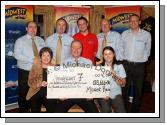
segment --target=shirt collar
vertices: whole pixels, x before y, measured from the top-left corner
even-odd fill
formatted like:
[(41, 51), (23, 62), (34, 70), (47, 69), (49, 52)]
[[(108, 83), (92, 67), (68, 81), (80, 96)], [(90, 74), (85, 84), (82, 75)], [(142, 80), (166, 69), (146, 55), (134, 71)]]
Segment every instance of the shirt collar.
[[(59, 35), (57, 32), (56, 34), (55, 34), (57, 38)], [(63, 37), (64, 35), (64, 33), (59, 36)]]
[[(70, 57), (72, 61), (76, 61), (76, 59), (75, 58), (71, 56), (72, 57)], [(79, 61), (81, 58), (80, 56), (77, 60)]]
[[(141, 31), (141, 28), (139, 28), (138, 33), (142, 32)], [(129, 32), (132, 33), (132, 31), (133, 30), (129, 29)]]
[[(104, 65), (105, 66), (107, 66), (106, 61)], [(113, 66), (115, 67), (115, 63)]]
[(79, 34), (84, 37), (85, 37), (91, 34), (91, 32), (89, 30), (88, 33), (85, 35), (83, 35), (80, 31)]
[[(29, 39), (33, 38), (28, 34), (26, 35), (28, 39)], [(36, 36), (35, 37), (36, 39)]]
[(103, 37), (104, 35), (108, 36), (110, 33), (110, 31), (106, 32), (108, 33), (102, 33)]

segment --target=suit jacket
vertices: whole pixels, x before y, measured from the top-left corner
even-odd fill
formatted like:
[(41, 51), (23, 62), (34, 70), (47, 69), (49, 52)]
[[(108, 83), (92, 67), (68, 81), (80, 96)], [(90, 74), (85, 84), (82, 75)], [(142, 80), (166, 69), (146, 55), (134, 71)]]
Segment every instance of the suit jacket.
[[(37, 87), (37, 83), (38, 84), (42, 84), (43, 77), (42, 79), (43, 75), (43, 71), (41, 61), (39, 57), (36, 57), (38, 60), (36, 64), (33, 64), (31, 70), (29, 74), (28, 80), (28, 84), (30, 88), (29, 88), (26, 98), (26, 100), (28, 100), (40, 90), (40, 87)], [(38, 85), (40, 86), (42, 85)]]

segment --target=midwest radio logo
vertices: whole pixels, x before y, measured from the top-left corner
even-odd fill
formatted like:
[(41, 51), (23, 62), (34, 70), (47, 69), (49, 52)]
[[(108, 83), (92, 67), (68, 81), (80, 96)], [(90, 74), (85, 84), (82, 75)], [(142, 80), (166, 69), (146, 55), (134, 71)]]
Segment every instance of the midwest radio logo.
[(75, 22), (73, 23), (77, 22), (78, 18), (80, 18), (80, 17), (84, 15), (82, 14), (68, 14), (70, 15), (66, 15), (61, 18), (65, 19), (68, 23), (71, 22), (69, 23)]
[(128, 22), (129, 21), (129, 17), (135, 13), (121, 13), (123, 14), (119, 14), (111, 18), (110, 21), (111, 25), (118, 24), (116, 23), (121, 23), (122, 21), (123, 24)]
[(26, 8), (16, 7), (12, 7), (8, 9), (5, 9), (5, 18), (9, 18), (18, 19), (24, 19), (28, 16), (26, 15), (27, 9)]

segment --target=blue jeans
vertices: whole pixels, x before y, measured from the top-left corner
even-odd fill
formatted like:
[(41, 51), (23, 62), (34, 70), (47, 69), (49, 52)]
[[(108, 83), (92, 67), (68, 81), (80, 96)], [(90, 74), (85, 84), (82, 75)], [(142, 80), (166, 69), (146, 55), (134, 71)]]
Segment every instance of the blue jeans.
[(124, 103), (122, 95), (118, 95), (113, 99), (105, 100), (102, 98), (98, 99), (99, 105), (100, 105), (100, 109), (102, 113), (109, 113), (111, 110), (110, 109), (112, 105), (112, 109), (113, 108), (115, 113), (126, 113), (125, 106), (124, 108)]
[(98, 101), (98, 102), (100, 106), (100, 112), (105, 113), (109, 113), (110, 111), (110, 102), (111, 104), (110, 100), (111, 102), (110, 98), (109, 100), (104, 100), (103, 98), (99, 98)]

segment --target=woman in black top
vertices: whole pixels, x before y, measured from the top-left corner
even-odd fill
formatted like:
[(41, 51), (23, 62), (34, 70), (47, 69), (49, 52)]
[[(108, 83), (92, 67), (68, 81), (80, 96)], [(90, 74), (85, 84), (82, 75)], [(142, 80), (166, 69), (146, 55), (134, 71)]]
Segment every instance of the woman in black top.
[(41, 112), (41, 106), (44, 105), (46, 109), (46, 112), (54, 112), (55, 107), (57, 103), (57, 100), (55, 99), (47, 99), (46, 94), (47, 96), (47, 68), (48, 66), (52, 66), (51, 62), (53, 55), (53, 53), (50, 48), (46, 47), (45, 47), (40, 50), (39, 55), (41, 60), (43, 72), (42, 83), (37, 83), (37, 88), (41, 88), (40, 89), (36, 94), (32, 96), (30, 100), (31, 106), (31, 112), (35, 112), (37, 113)]

